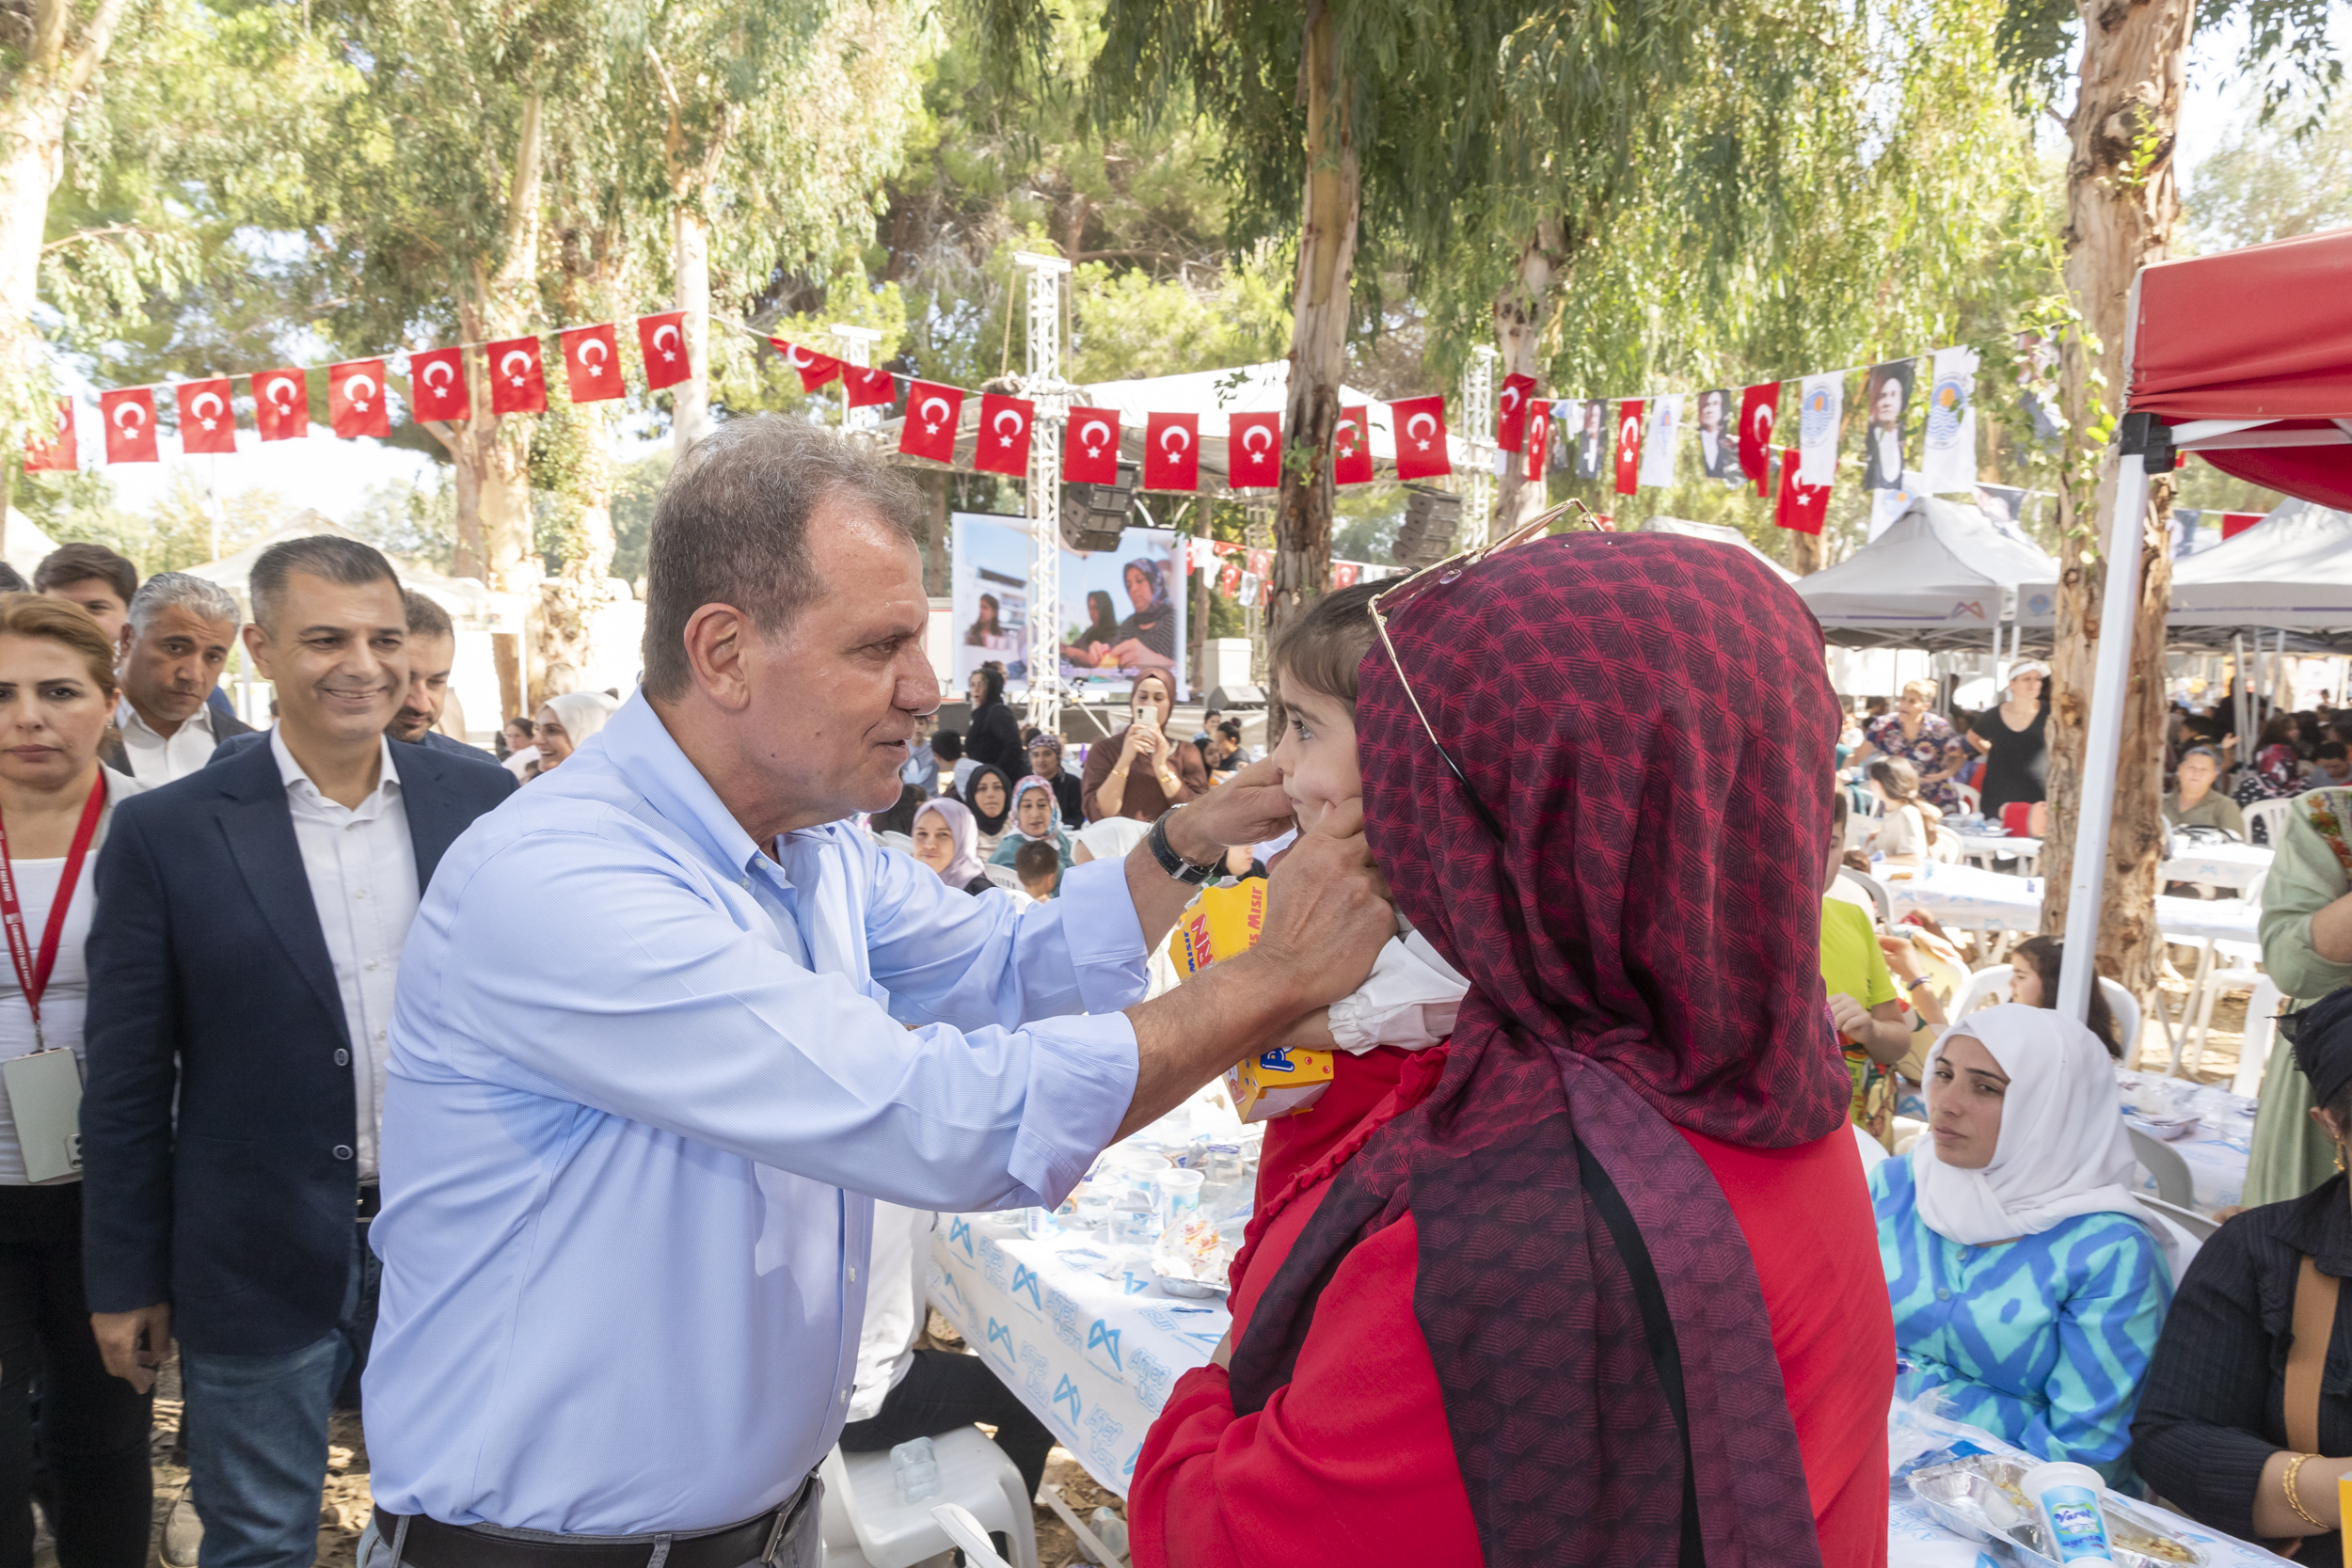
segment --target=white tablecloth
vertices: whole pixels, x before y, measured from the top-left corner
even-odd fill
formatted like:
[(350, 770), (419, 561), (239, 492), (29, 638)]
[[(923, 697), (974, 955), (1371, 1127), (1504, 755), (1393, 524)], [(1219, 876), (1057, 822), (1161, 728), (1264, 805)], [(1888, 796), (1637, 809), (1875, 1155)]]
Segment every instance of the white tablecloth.
[[(2119, 1070), (2118, 1078), (2124, 1096), (2126, 1121), (2137, 1126), (2143, 1112), (2158, 1115), (2197, 1115), (2200, 1123), (2190, 1134), (2167, 1144), (2186, 1164), (2194, 1188), (2194, 1208), (2207, 1215), (2241, 1202), (2249, 1164), (2255, 1101), (2217, 1086), (2199, 1086), (2159, 1074)], [(2153, 1180), (2142, 1183), (2153, 1191)]]
[[(2201, 882), (2236, 889), (2249, 887), (2272, 866), (2275, 851), (2265, 847), (2244, 844), (2220, 843), (2197, 847), (2195, 850), (2167, 859), (2159, 868), (2162, 880)], [(1966, 832), (1959, 836), (1964, 852), (1974, 857), (2040, 856), (2042, 841), (2037, 838)]]
[(1231, 1322), (1222, 1298), (1192, 1300), (1168, 1296), (1148, 1274), (1123, 1270), (1113, 1279), (1094, 1272), (1111, 1254), (1085, 1235), (1026, 1239), (1014, 1217), (996, 1214), (941, 1215), (926, 1283), (930, 1302), (1100, 1484), (1124, 1498), (1145, 1433), (1181, 1373), (1206, 1364)]
[[(2038, 931), (2043, 887), (2043, 879), (2011, 876), (1970, 866), (1932, 863), (1913, 868), (1914, 876), (1880, 879), (1888, 892), (1898, 918), (1913, 910), (1925, 911), (1946, 926), (1994, 931)], [(2211, 938), (2258, 943), (2259, 908), (2240, 900), (2201, 900), (2160, 895), (2155, 901), (2158, 927), (2169, 939), (2187, 942)]]

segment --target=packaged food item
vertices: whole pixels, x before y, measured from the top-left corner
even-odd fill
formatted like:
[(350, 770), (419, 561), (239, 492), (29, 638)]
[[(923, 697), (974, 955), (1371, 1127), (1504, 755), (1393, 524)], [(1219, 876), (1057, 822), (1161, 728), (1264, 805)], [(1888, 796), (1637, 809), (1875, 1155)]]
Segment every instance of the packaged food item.
[[(1182, 979), (1254, 945), (1263, 928), (1266, 883), (1262, 877), (1203, 888), (1178, 921), (1168, 942), (1168, 954)], [(1334, 1053), (1326, 1050), (1276, 1048), (1248, 1058), (1227, 1072), (1225, 1085), (1244, 1123), (1260, 1122), (1307, 1110), (1321, 1097), (1332, 1080)]]
[(2113, 1562), (2114, 1557), (2100, 1501), (2105, 1482), (2097, 1471), (2077, 1463), (2053, 1462), (2035, 1466), (2021, 1479), (2020, 1489), (2038, 1508), (2053, 1555), (2060, 1563)]
[(1232, 1256), (1215, 1224), (1195, 1209), (1186, 1212), (1162, 1231), (1152, 1250), (1152, 1270), (1164, 1289), (1180, 1295), (1201, 1296), (1229, 1290), (1228, 1271)]

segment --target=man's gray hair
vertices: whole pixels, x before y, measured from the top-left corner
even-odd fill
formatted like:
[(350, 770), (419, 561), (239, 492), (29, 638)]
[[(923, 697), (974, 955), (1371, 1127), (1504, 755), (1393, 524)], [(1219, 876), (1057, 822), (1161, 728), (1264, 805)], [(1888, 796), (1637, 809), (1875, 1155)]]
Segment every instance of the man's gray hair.
[(922, 539), (927, 513), (919, 491), (906, 476), (881, 464), (861, 446), (818, 426), (781, 416), (762, 415), (727, 420), (691, 448), (661, 490), (650, 531), (642, 685), (650, 698), (675, 698), (686, 691), (691, 675), (683, 640), (688, 622), (705, 605), (726, 604), (741, 611), (763, 635), (773, 636), (823, 590), (812, 567), (806, 533), (807, 519), (819, 504), (838, 492), (866, 507), (909, 542)]
[(345, 586), (360, 586), (376, 581), (389, 582), (397, 590), (402, 586), (389, 560), (377, 549), (360, 541), (329, 534), (297, 536), (270, 546), (260, 554), (249, 573), (249, 590), (256, 621), (274, 636), (279, 605), (289, 577), (296, 572)]
[(453, 622), (444, 608), (432, 598), (415, 590), (403, 587), (403, 597), (407, 633), (412, 637), (436, 638), (455, 636)]
[(164, 572), (148, 578), (128, 603), (127, 621), (142, 638), (146, 635), (155, 615), (167, 606), (176, 606), (205, 621), (227, 623), (233, 632), (243, 620), (235, 596), (215, 582), (183, 572)]

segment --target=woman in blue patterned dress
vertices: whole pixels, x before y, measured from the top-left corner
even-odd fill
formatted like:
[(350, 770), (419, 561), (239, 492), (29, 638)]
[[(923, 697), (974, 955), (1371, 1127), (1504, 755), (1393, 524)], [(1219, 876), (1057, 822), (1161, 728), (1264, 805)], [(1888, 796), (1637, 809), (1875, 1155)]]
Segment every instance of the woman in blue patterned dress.
[(1909, 761), (1919, 774), (1920, 796), (1947, 816), (1960, 815), (1963, 807), (1950, 781), (1967, 755), (1951, 722), (1930, 709), (1937, 691), (1932, 682), (1912, 680), (1903, 687), (1895, 711), (1868, 721), (1863, 745), (1848, 757), (1846, 766), (1859, 769), (1876, 755)]
[(1928, 1063), (1929, 1128), (1908, 1157), (1881, 1163), (1869, 1179), (1900, 1351), (1923, 1379), (1947, 1390), (1947, 1413), (2048, 1459), (2088, 1463), (2114, 1481), (2123, 1469), (2136, 1398), (2173, 1290), (2172, 1234), (2133, 1196), (2134, 1165), (2108, 1053), (2079, 1022), (2053, 1011), (2008, 1004), (1971, 1014), (1932, 1049)]

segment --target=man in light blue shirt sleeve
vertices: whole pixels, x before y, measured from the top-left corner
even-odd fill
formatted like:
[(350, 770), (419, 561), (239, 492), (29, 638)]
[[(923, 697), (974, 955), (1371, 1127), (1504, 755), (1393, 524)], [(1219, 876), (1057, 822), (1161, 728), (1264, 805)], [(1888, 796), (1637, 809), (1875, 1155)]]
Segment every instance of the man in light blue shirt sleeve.
[(419, 911), (402, 963), (384, 1102), (381, 1313), (365, 1387), (376, 1513), (361, 1568), (787, 1568), (819, 1560), (815, 1466), (839, 1435), (854, 1383), (873, 1198), (945, 1211), (1057, 1204), (1106, 1144), (1170, 1109), (1254, 1041), (1356, 988), (1393, 927), (1355, 816), (1309, 832), (1274, 878), (1260, 945), (1144, 1004), (1144, 960), (1224, 847), (1269, 838), (1291, 823), (1277, 775), (1258, 768), (1170, 816), (1130, 859), (1078, 867), (1050, 904), (965, 893), (843, 820), (894, 803), (917, 718), (934, 708), (913, 486), (822, 429), (770, 417), (730, 421), (690, 451), (662, 495), (652, 531), (643, 687), (591, 741), (477, 824), (446, 853)]

